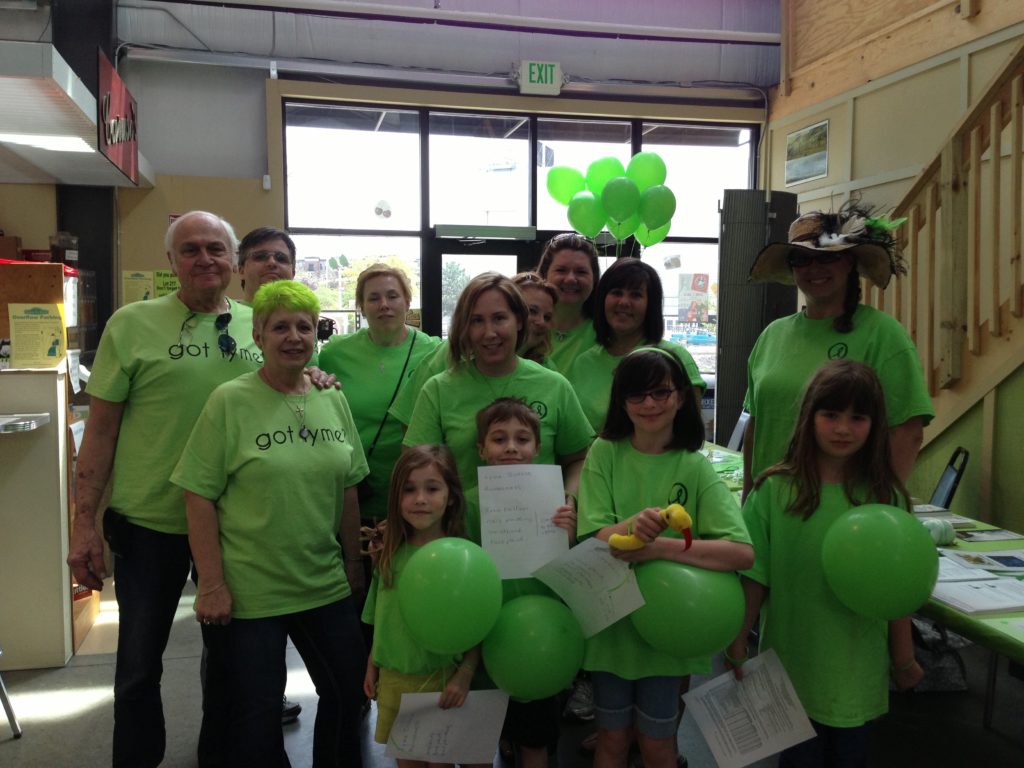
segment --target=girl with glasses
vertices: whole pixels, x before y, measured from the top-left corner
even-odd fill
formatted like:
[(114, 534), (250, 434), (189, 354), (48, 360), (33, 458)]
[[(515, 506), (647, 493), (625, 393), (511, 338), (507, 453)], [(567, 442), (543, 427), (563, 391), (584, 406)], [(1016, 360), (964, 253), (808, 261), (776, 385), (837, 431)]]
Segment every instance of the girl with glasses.
[[(611, 550), (613, 556), (631, 563), (663, 559), (726, 572), (752, 566), (753, 550), (736, 501), (700, 450), (704, 433), (696, 397), (682, 365), (672, 352), (658, 348), (639, 348), (624, 356), (615, 373), (605, 427), (588, 454), (581, 477), (578, 537), (595, 535), (606, 542), (613, 534), (636, 534), (646, 545), (631, 551)], [(595, 765), (625, 766), (634, 732), (647, 768), (674, 768), (677, 759), (676, 736), (681, 691), (686, 689), (689, 674), (710, 672), (709, 658), (682, 659), (657, 650), (643, 640), (627, 616), (586, 641), (583, 668), (592, 672), (598, 733)], [(681, 503), (693, 519), (693, 544), (666, 526), (659, 509), (674, 503)]]

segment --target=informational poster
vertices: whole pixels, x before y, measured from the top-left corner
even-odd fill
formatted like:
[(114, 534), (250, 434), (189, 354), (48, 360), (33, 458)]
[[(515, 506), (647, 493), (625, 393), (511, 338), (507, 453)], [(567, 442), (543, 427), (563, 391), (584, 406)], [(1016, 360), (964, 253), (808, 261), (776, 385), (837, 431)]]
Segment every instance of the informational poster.
[(67, 344), (62, 304), (24, 304), (12, 303), (7, 306), (11, 332), (11, 368), (48, 368), (57, 367), (63, 360), (66, 352)]
[(155, 296), (159, 297), (176, 292), (180, 286), (178, 279), (171, 270), (157, 270), (153, 273), (154, 277), (154, 284)]
[(710, 311), (710, 274), (679, 274), (678, 301), (678, 321), (686, 323), (704, 323), (708, 322)]
[(155, 297), (154, 286), (154, 273), (150, 271), (122, 271), (122, 304), (124, 305), (138, 301), (144, 301)]

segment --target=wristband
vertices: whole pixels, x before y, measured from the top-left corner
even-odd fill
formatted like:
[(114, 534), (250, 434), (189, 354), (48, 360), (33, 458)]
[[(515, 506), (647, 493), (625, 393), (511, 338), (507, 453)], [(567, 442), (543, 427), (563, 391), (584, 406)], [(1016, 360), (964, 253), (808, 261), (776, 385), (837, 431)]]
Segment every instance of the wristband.
[(217, 591), (226, 586), (226, 583), (223, 581), (216, 586), (208, 590), (199, 592), (197, 597), (207, 596)]
[(892, 665), (891, 668), (892, 672), (896, 674), (900, 674), (908, 671), (913, 668), (916, 663), (916, 657), (912, 657), (909, 661), (902, 665), (898, 667), (896, 665)]
[(744, 664), (750, 659), (747, 658), (739, 659), (735, 659), (730, 656), (727, 651), (723, 651), (723, 656), (726, 661), (734, 667), (740, 667)]

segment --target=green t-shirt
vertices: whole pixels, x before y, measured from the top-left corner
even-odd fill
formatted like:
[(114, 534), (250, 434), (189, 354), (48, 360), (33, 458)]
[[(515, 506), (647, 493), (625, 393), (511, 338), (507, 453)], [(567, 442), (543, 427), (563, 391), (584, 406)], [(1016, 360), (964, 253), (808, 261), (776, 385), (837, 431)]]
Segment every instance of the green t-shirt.
[(234, 301), (230, 303), (231, 320), (227, 330), (238, 344), (234, 355), (223, 355), (218, 348), (218, 331), (213, 327), (218, 313), (193, 313), (173, 294), (147, 301), (134, 302), (116, 311), (107, 323), (86, 390), (88, 394), (112, 402), (125, 403), (114, 457), (112, 506), (135, 524), (164, 533), (187, 534), (184, 503), (180, 489), (172, 485), (169, 478), (210, 393), (221, 384), (262, 365), (262, 354), (252, 341), (252, 310)]
[(477, 448), (476, 413), (496, 399), (508, 396), (522, 399), (539, 415), (541, 427), (541, 441), (536, 462), (542, 464), (557, 464), (557, 458), (586, 450), (594, 435), (574, 393), (565, 377), (531, 361), (517, 358), (516, 370), (508, 376), (490, 377), (481, 374), (471, 362), (432, 377), (425, 385), (417, 401), (403, 444), (407, 446), (444, 443), (450, 448), (455, 458), (464, 490), (477, 486), (477, 467), (482, 465)]
[(899, 425), (914, 417), (921, 417), (926, 425), (935, 414), (914, 344), (903, 327), (890, 315), (862, 304), (853, 315), (853, 331), (845, 334), (834, 331), (832, 319), (810, 320), (802, 312), (774, 321), (758, 337), (748, 361), (748, 382), (744, 407), (756, 421), (751, 468), (753, 477), (783, 458), (794, 428), (805, 388), (818, 368), (830, 360), (846, 358), (863, 362), (871, 367), (881, 379), (890, 425)]
[(564, 373), (570, 369), (576, 357), (597, 343), (592, 319), (585, 319), (579, 325), (567, 331), (560, 331), (552, 329), (551, 334), (552, 350), (549, 357), (560, 372)]
[(825, 581), (821, 553), (823, 539), (833, 522), (851, 507), (841, 484), (822, 484), (820, 507), (806, 520), (785, 511), (792, 491), (789, 479), (773, 475), (748, 496), (743, 511), (755, 549), (755, 566), (743, 574), (769, 588), (761, 616), (760, 649), (774, 648), (787, 671), (802, 705), (811, 719), (835, 727), (856, 727), (885, 713), (889, 707), (887, 621), (856, 615), (838, 600)]
[(372, 341), (366, 328), (349, 335), (335, 337), (323, 347), (320, 353), (320, 369), (338, 376), (354, 417), (364, 451), (369, 453), (379, 428), (380, 436), (368, 459), (370, 474), (368, 479), (373, 495), (361, 503), (360, 512), (362, 519), (376, 521), (386, 518), (386, 504), (392, 468), (401, 451), (402, 427), (399, 421), (389, 417), (381, 424), (407, 360), (404, 382), (423, 360), (430, 355), (439, 343), (438, 339), (410, 328), (404, 343), (396, 346), (381, 346)]
[[(605, 424), (615, 370), (623, 356), (613, 356), (602, 345), (597, 344), (578, 355), (567, 375), (570, 382), (577, 394), (588, 420), (596, 432), (600, 432)], [(684, 347), (673, 342), (662, 340), (656, 345), (675, 354), (682, 364), (687, 377), (692, 385), (702, 390), (707, 387), (691, 355)]]
[[(224, 573), (233, 598), (232, 615), (237, 618), (260, 618), (309, 610), (350, 595), (338, 538), (346, 488), (357, 484), (368, 473), (361, 446), (344, 394), (334, 389), (310, 390), (306, 396), (286, 396), (271, 388), (253, 371), (219, 387), (211, 395), (172, 475), (173, 484), (216, 502)], [(310, 434), (303, 439), (293, 406), (305, 405), (305, 424)]]
[(447, 370), (449, 365), (449, 345), (447, 339), (438, 341), (429, 355), (421, 360), (416, 368), (411, 372), (389, 411), (390, 415), (404, 425), (409, 424), (419, 394), (428, 380), (434, 376)]
[[(622, 521), (649, 507), (664, 507), (674, 502), (683, 504), (693, 520), (692, 536), (701, 539), (723, 539), (743, 543), (751, 543), (735, 497), (726, 487), (702, 453), (676, 450), (658, 454), (645, 454), (635, 450), (629, 440), (608, 441), (598, 437), (591, 448), (583, 468), (579, 495), (578, 534), (581, 538), (609, 525)], [(679, 676), (710, 671), (710, 658), (681, 659), (655, 649), (643, 640), (627, 615), (586, 641), (583, 667), (588, 670), (607, 671), (629, 680), (658, 675)], [(676, 537), (681, 535), (667, 528), (662, 535)]]
[(371, 654), (375, 665), (407, 675), (425, 675), (445, 668), (461, 660), (461, 655), (445, 655), (427, 651), (414, 640), (399, 608), (397, 590), (402, 573), (410, 558), (420, 548), (405, 542), (396, 551), (393, 561), (392, 586), (385, 589), (380, 582), (379, 572), (375, 570), (362, 614), (362, 621), (375, 627)]

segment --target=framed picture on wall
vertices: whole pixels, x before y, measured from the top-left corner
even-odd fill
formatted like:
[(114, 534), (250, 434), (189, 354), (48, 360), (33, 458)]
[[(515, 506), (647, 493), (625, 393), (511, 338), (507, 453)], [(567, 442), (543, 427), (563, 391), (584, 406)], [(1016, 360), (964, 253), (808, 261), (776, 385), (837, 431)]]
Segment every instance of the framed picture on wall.
[(825, 177), (828, 171), (828, 120), (824, 120), (786, 135), (785, 187)]

